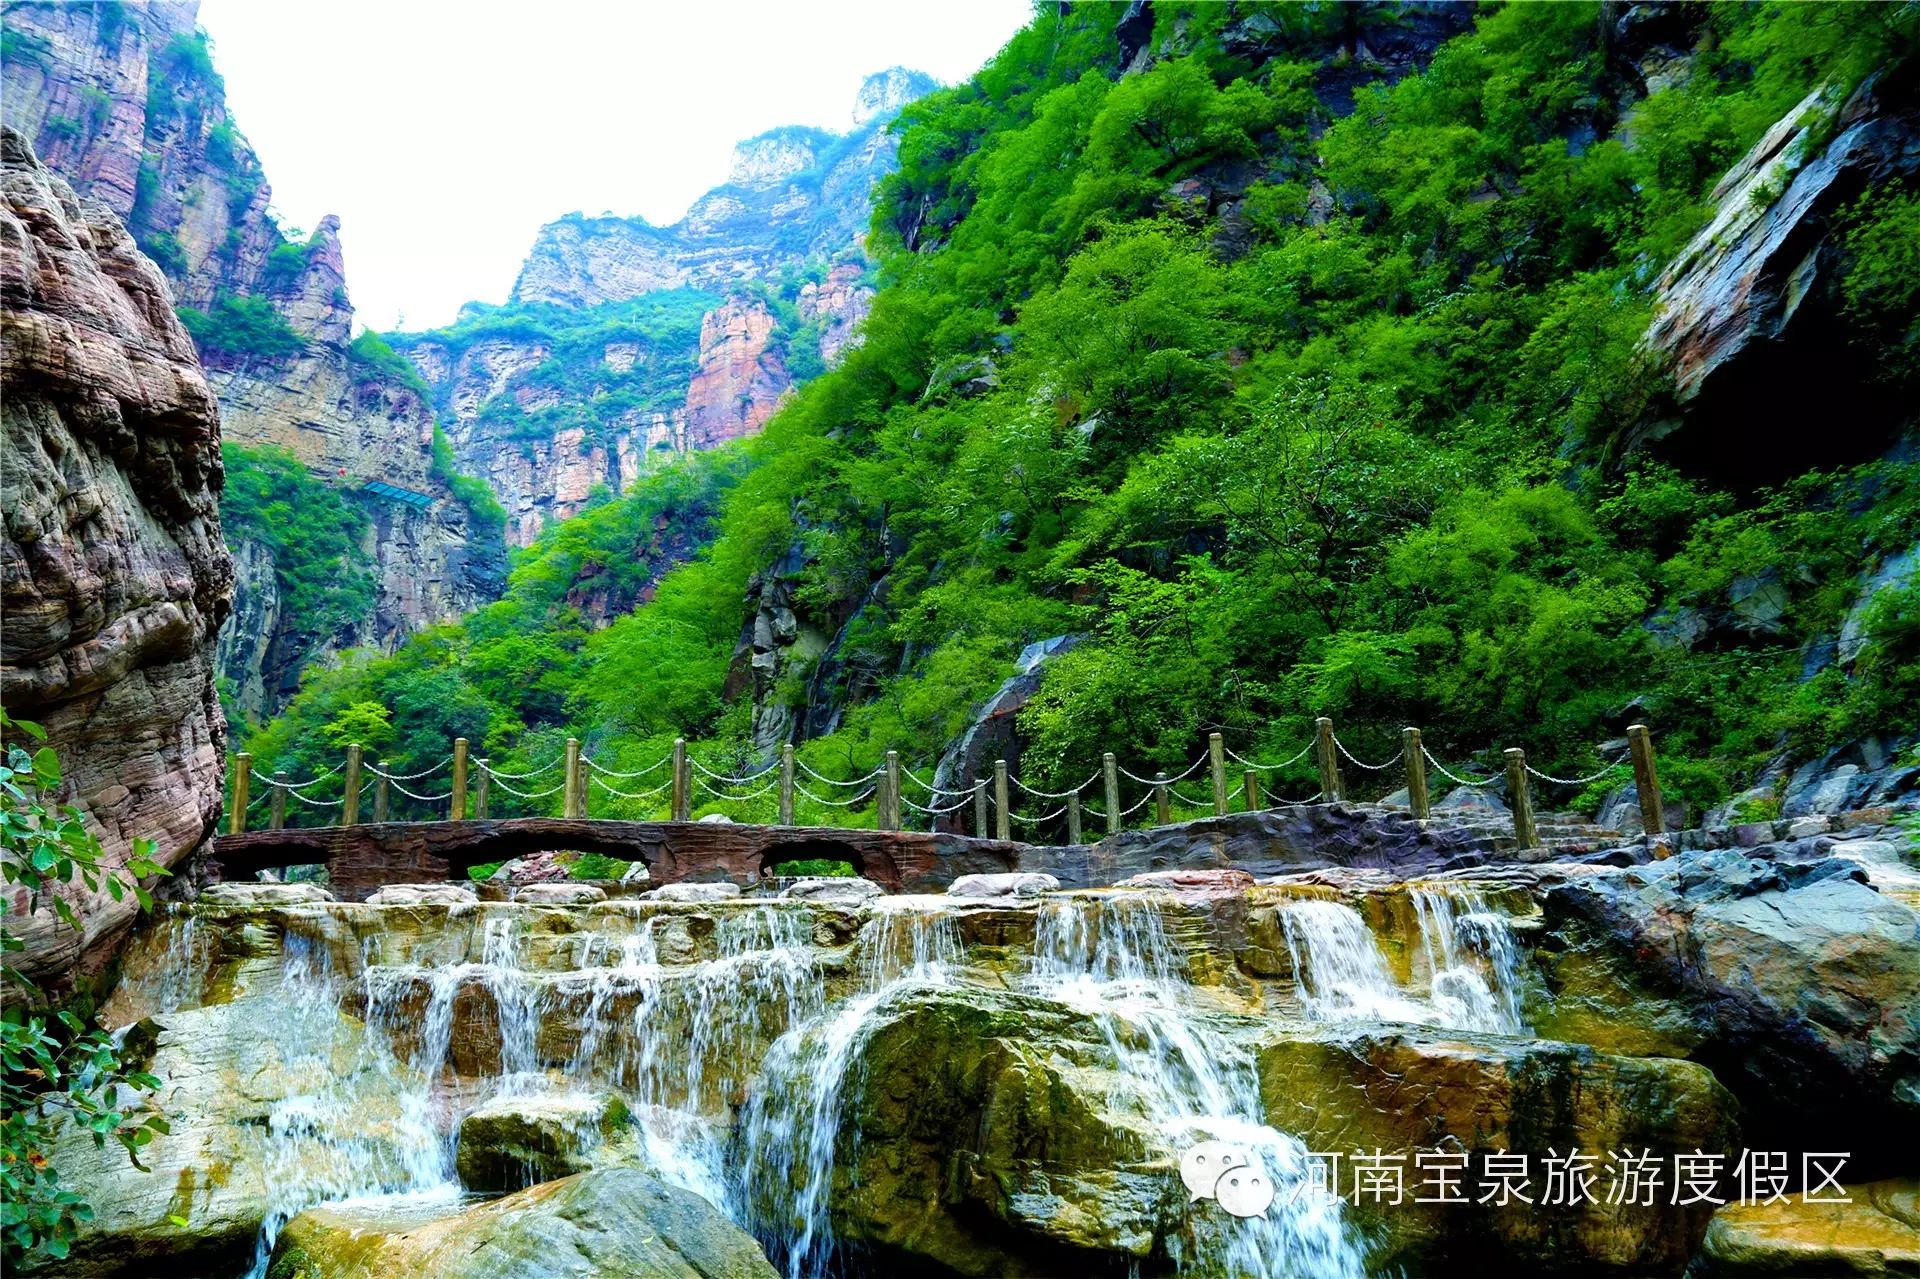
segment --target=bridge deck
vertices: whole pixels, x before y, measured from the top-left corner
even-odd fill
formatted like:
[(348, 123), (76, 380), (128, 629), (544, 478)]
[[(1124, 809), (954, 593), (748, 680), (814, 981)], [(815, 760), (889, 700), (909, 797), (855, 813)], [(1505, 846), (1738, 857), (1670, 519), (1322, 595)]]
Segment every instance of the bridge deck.
[(547, 850), (594, 852), (645, 863), (654, 882), (729, 880), (743, 885), (766, 875), (771, 865), (792, 860), (821, 859), (844, 861), (889, 892), (939, 892), (962, 874), (1005, 872), (1016, 868), (1026, 845), (938, 833), (692, 822), (635, 822), (593, 819), (516, 818), (491, 820), (360, 824), (352, 826), (253, 831), (217, 836), (210, 857), (226, 878), (249, 878), (259, 870), (290, 865), (326, 864), (335, 893), (346, 898), (362, 897), (384, 885), (466, 877), (469, 867)]

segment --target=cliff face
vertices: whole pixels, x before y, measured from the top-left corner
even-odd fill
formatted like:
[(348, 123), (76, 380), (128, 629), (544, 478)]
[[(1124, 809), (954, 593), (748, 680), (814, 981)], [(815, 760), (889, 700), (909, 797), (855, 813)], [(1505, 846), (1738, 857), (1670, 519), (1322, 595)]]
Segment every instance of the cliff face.
[[(286, 446), (323, 481), (354, 494), (374, 531), (361, 552), (379, 587), (374, 614), (335, 628), (290, 613), (277, 598), (271, 553), (259, 545), (242, 549), (237, 617), (248, 623), (272, 622), (272, 631), (228, 637), (221, 645), (220, 668), (249, 719), (271, 714), (291, 695), (302, 666), (349, 646), (391, 647), (410, 633), (496, 599), (505, 572), (497, 530), (467, 511), (432, 465), (432, 408), (409, 379), (355, 358), (349, 344), (353, 322), (336, 219), (329, 216), (304, 240), (288, 237), (268, 212), (270, 194), (260, 162), (226, 113), (223, 88), (190, 2), (143, 5), (10, 4), (5, 119), (35, 140), (50, 167), (121, 215), (142, 248), (164, 269), (175, 302), (209, 317), (198, 344), (231, 444)], [(223, 309), (237, 299), (264, 300), (285, 332), (276, 349), (261, 352), (222, 330)], [(422, 505), (391, 501), (366, 489), (375, 480), (423, 495)]]
[[(166, 282), (105, 203), (83, 199), (36, 160), (24, 136), (0, 134), (0, 342), (6, 451), (0, 493), (5, 523), (0, 689), (10, 714), (40, 722), (64, 761), (63, 797), (83, 811), (114, 862), (124, 861), (136, 837), (153, 839), (161, 863), (177, 864), (210, 834), (219, 815), (226, 726), (214, 689), (213, 638), (229, 611), (233, 577), (216, 507), (222, 478), (217, 406), (171, 303)], [(20, 917), (26, 949), (14, 962), (35, 980), (55, 980), (130, 922), (135, 906), (63, 886), (85, 926), (78, 934), (10, 888), (6, 908)]]
[(856, 245), (865, 235), (873, 183), (893, 167), (897, 149), (886, 129), (901, 107), (937, 86), (921, 73), (894, 68), (867, 78), (855, 99), (851, 130), (843, 135), (799, 127), (780, 128), (737, 144), (727, 183), (700, 198), (681, 221), (663, 229), (636, 218), (582, 218), (575, 214), (544, 227), (514, 288), (514, 301), (589, 306), (671, 287), (734, 288), (746, 281), (771, 278), (785, 268)]
[(578, 513), (597, 491), (620, 494), (664, 461), (758, 432), (795, 383), (843, 358), (872, 302), (861, 250), (873, 183), (894, 165), (894, 146), (885, 129), (903, 105), (933, 86), (926, 76), (896, 68), (866, 79), (847, 135), (800, 127), (775, 129), (736, 146), (727, 183), (701, 197), (679, 223), (664, 229), (638, 219), (566, 217), (543, 228), (507, 306), (472, 305), (447, 329), (392, 337), (427, 382), (461, 469), (485, 479), (508, 511), (507, 541), (527, 546), (548, 526)]

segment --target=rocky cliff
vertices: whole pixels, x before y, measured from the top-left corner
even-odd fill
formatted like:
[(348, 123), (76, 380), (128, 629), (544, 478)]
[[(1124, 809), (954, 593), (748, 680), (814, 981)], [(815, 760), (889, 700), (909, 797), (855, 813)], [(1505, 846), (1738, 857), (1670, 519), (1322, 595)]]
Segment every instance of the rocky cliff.
[[(274, 620), (272, 632), (230, 636), (221, 647), (221, 674), (239, 693), (237, 705), (250, 718), (272, 713), (290, 696), (303, 665), (349, 646), (392, 644), (424, 626), (451, 619), (496, 597), (505, 567), (496, 529), (461, 503), (432, 461), (432, 409), (404, 370), (356, 358), (337, 219), (325, 217), (310, 237), (284, 230), (269, 212), (270, 191), (260, 162), (225, 110), (224, 91), (191, 3), (8, 6), (5, 120), (33, 139), (50, 167), (121, 216), (139, 244), (161, 268), (189, 326), (221, 405), (228, 443), (287, 446), (323, 481), (350, 492), (366, 509), (371, 534), (361, 557), (379, 584), (376, 614), (335, 629), (289, 613), (269, 596), (276, 588), (272, 559), (261, 547), (242, 548), (237, 615), (248, 624)], [(420, 499), (393, 501), (367, 488), (375, 481), (409, 490)]]
[(870, 193), (875, 180), (892, 169), (897, 148), (886, 127), (905, 104), (937, 87), (929, 77), (899, 67), (867, 77), (855, 98), (851, 131), (841, 134), (795, 126), (772, 130), (736, 145), (727, 183), (698, 199), (681, 221), (663, 229), (637, 218), (567, 216), (543, 228), (514, 288), (514, 301), (588, 306), (682, 285), (722, 289), (778, 274), (782, 268), (840, 251), (863, 238), (871, 210)]
[[(219, 813), (226, 725), (215, 694), (212, 644), (230, 605), (233, 577), (216, 507), (222, 479), (217, 406), (185, 331), (174, 315), (166, 282), (106, 204), (82, 198), (38, 162), (24, 136), (9, 130), (0, 136), (0, 314), (6, 455), (0, 497), (5, 519), (1, 687), (9, 714), (41, 722), (65, 765), (64, 798), (83, 812), (115, 864), (124, 860), (138, 837), (155, 840), (157, 861), (174, 866), (210, 835)], [(85, 926), (79, 933), (55, 922), (50, 908), (9, 887), (6, 905), (27, 945), (15, 962), (30, 978), (53, 981), (130, 923), (135, 905), (65, 886)]]
[(486, 480), (507, 510), (509, 542), (527, 546), (549, 525), (579, 513), (597, 493), (620, 494), (664, 461), (758, 432), (795, 384), (841, 360), (874, 296), (861, 250), (873, 183), (894, 166), (894, 145), (886, 129), (901, 107), (933, 86), (926, 76), (896, 68), (867, 78), (855, 100), (852, 131), (842, 135), (797, 126), (776, 129), (737, 144), (726, 184), (704, 195), (678, 224), (661, 229), (638, 219), (565, 217), (543, 228), (506, 306), (470, 305), (454, 325), (428, 333), (392, 335), (429, 385), (460, 468)]

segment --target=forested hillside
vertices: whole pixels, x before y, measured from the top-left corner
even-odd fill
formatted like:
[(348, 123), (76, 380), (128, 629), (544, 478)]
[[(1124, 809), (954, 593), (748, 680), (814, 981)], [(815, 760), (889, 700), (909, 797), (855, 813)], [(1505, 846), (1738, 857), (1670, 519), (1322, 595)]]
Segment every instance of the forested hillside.
[[(708, 760), (762, 758), (789, 737), (817, 767), (866, 772), (890, 747), (928, 764), (956, 740), (1029, 642), (1069, 635), (1017, 722), (1027, 775), (1078, 780), (1107, 749), (1144, 764), (1185, 761), (1216, 728), (1249, 757), (1292, 754), (1314, 715), (1332, 715), (1355, 750), (1385, 755), (1410, 723), (1449, 758), (1520, 744), (1548, 771), (1589, 773), (1631, 719), (1657, 726), (1665, 776), (1696, 813), (1734, 797), (1753, 814), (1776, 812), (1793, 767), (1866, 740), (1880, 759), (1912, 742), (1920, 681), (1920, 595), (1911, 579), (1920, 497), (1911, 407), (1920, 377), (1920, 201), (1914, 170), (1914, 49), (1920, 6), (1529, 4), (1457, 14), (1437, 6), (1049, 5), (975, 79), (908, 106), (897, 126), (902, 168), (877, 193), (873, 235), (881, 282), (860, 344), (750, 439), (547, 531), (519, 560), (506, 602), (315, 679), (250, 749), (304, 775), (353, 739), (423, 767), (463, 733), (503, 768), (545, 760), (570, 733), (611, 766), (651, 761), (680, 733)], [(706, 552), (655, 582), (648, 548), (711, 531)], [(597, 631), (582, 623), (582, 595), (611, 581), (631, 610)], [(1737, 342), (1713, 322), (1734, 296), (1776, 298)], [(1737, 257), (1757, 241), (1772, 254), (1744, 278)], [(597, 813), (653, 811), (596, 794)], [(1604, 783), (1559, 801), (1597, 805)]]

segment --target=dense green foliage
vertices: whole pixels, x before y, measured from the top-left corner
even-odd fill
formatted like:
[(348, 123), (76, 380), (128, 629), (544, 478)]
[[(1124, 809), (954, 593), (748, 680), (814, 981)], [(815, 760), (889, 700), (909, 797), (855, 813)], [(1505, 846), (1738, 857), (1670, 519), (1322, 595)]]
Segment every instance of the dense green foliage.
[(214, 355), (278, 359), (290, 356), (303, 349), (305, 343), (266, 297), (220, 294), (207, 311), (184, 306), (178, 308), (179, 317), (204, 357)]
[[(1914, 6), (1722, 5), (1708, 9), (1690, 73), (1644, 98), (1604, 47), (1593, 4), (1494, 7), (1398, 85), (1365, 87), (1337, 119), (1317, 93), (1316, 68), (1337, 56), (1338, 7), (1280, 7), (1264, 44), (1221, 35), (1237, 8), (1158, 5), (1152, 68), (1120, 78), (1112, 6), (1048, 7), (971, 81), (915, 103), (901, 120), (901, 168), (880, 190), (874, 224), (884, 283), (858, 350), (800, 394), (747, 449), (755, 465), (729, 493), (712, 550), (663, 581), (656, 602), (579, 644), (563, 684), (522, 676), (483, 717), (492, 742), (582, 735), (593, 754), (649, 763), (676, 729), (712, 761), (747, 760), (745, 703), (723, 695), (748, 575), (799, 552), (798, 601), (814, 618), (848, 617), (834, 659), (869, 675), (833, 735), (804, 744), (803, 757), (851, 777), (895, 749), (922, 763), (959, 732), (1026, 642), (1078, 632), (1020, 718), (1030, 777), (1077, 782), (1107, 749), (1147, 767), (1190, 759), (1212, 729), (1251, 758), (1290, 757), (1322, 713), (1364, 758), (1390, 755), (1406, 722), (1454, 762), (1508, 744), (1559, 773), (1593, 771), (1596, 744), (1641, 715), (1658, 725), (1670, 784), (1697, 807), (1723, 797), (1783, 748), (1800, 758), (1867, 731), (1910, 731), (1920, 668), (1912, 592), (1885, 592), (1850, 662), (1833, 645), (1862, 569), (1909, 544), (1920, 521), (1920, 468), (1862, 458), (1758, 492), (1620, 453), (1620, 442), (1666, 391), (1663, 370), (1640, 354), (1654, 278), (1706, 221), (1715, 179), (1806, 93), (1911, 56)], [(1891, 378), (1913, 376), (1914, 193), (1869, 191), (1841, 227), (1845, 303)], [(416, 646), (450, 687), (486, 669), (476, 652), (432, 636)], [(295, 703), (293, 723), (325, 722), (338, 699), (326, 682)], [(1304, 763), (1275, 789), (1308, 790)], [(481, 613), (460, 643), (494, 633)], [(526, 631), (528, 649), (564, 642)]]
[[(115, 1140), (138, 1168), (140, 1150), (170, 1125), (149, 1099), (161, 1081), (128, 1065), (115, 1039), (72, 1009), (49, 1009), (44, 993), (8, 962), (0, 976), (11, 989), (0, 1019), (0, 1260), (14, 1269), (33, 1256), (65, 1258), (79, 1223), (91, 1219), (92, 1209), (80, 1195), (63, 1187), (54, 1154), (60, 1133), (70, 1127), (87, 1134), (98, 1147)], [(34, 909), (50, 906), (63, 926), (78, 929), (81, 923), (61, 891), (63, 885), (108, 893), (117, 901), (134, 894), (143, 910), (152, 904), (139, 879), (168, 873), (152, 859), (151, 845), (140, 840), (123, 868), (108, 864), (102, 847), (77, 810), (50, 801), (61, 780), (58, 760), (50, 747), (28, 748), (46, 738), (39, 726), (0, 713), (0, 861), (0, 873), (8, 887), (24, 886)], [(0, 953), (17, 952), (25, 944), (0, 916)]]
[(322, 638), (372, 610), (376, 587), (361, 544), (369, 526), (366, 514), (340, 491), (316, 479), (289, 450), (273, 446), (250, 446), (228, 443), (221, 447), (227, 477), (220, 507), (223, 531), (230, 545), (255, 542), (271, 553), (283, 616), (297, 620), (311, 641)]

